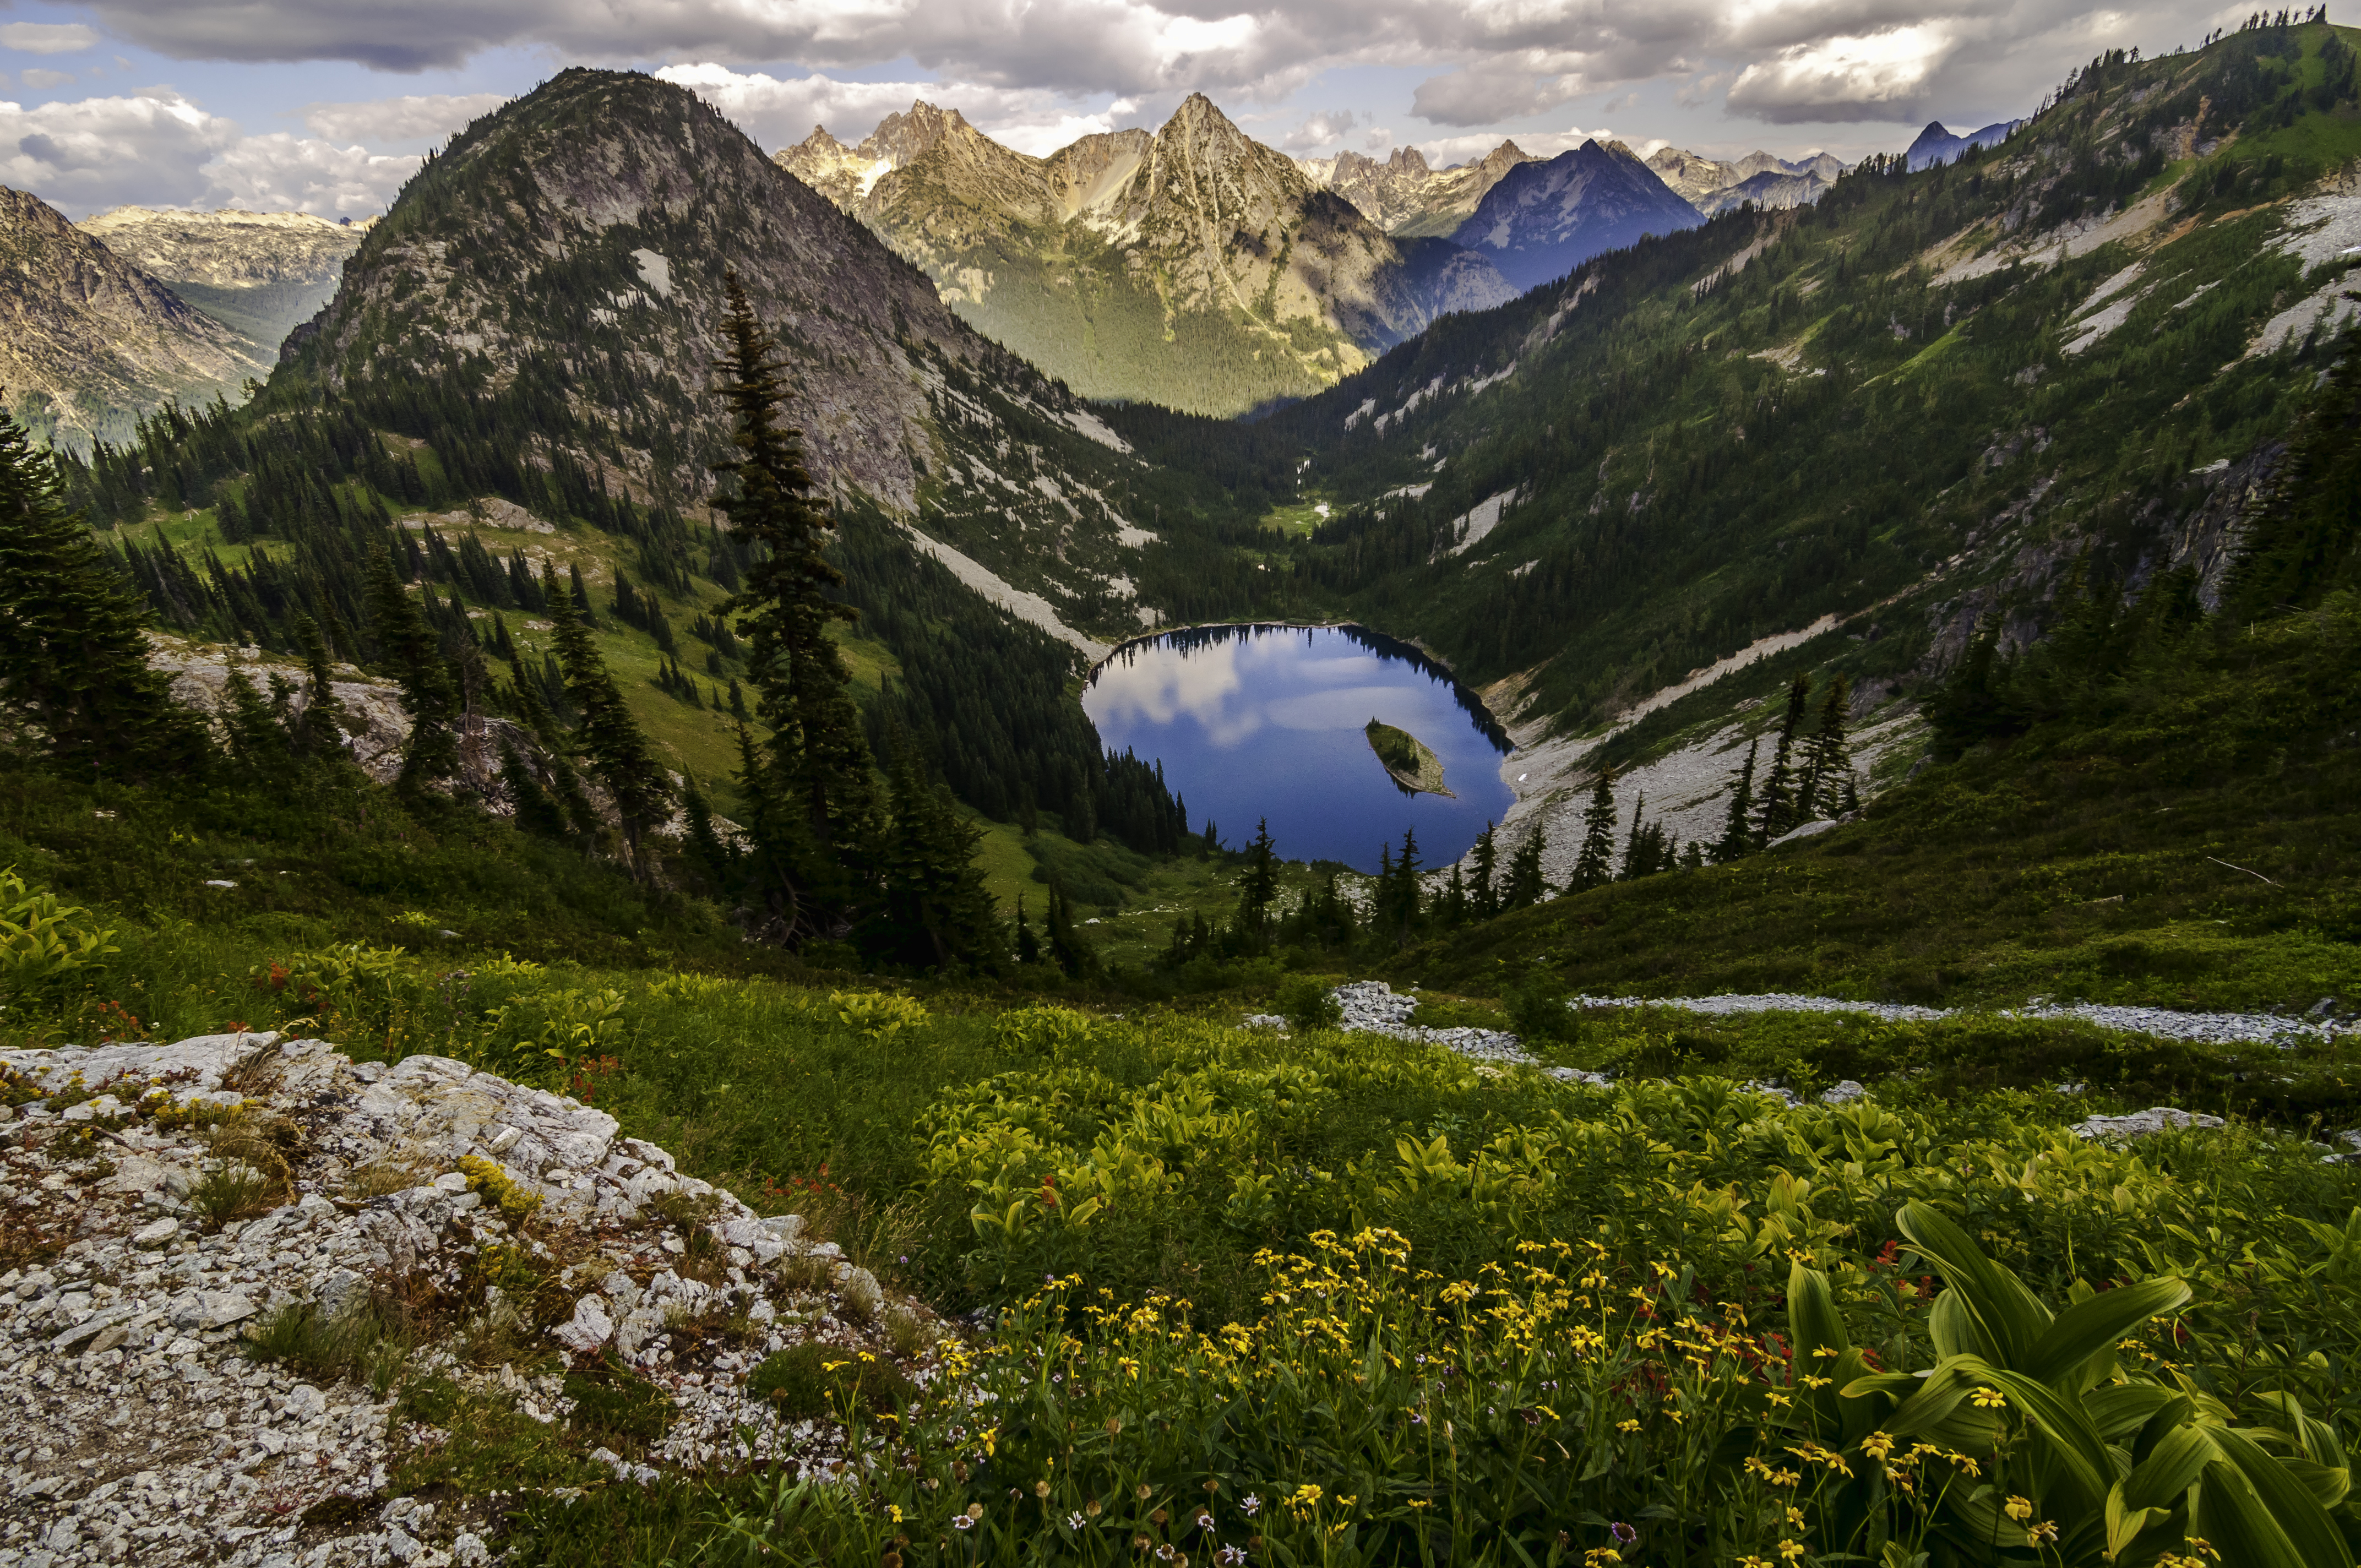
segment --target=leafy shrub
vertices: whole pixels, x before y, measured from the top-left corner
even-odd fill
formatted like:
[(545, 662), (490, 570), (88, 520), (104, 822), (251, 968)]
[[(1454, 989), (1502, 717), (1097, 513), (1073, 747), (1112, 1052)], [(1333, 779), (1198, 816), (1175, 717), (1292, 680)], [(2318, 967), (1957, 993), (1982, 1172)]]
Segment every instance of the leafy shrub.
[(911, 997), (889, 992), (833, 992), (829, 1000), (837, 1009), (840, 1021), (876, 1042), (887, 1039), (903, 1027), (923, 1025), (928, 1016), (923, 1005)]
[(1503, 991), (1501, 1003), (1511, 1031), (1523, 1039), (1537, 1041), (1565, 1041), (1576, 1033), (1576, 1021), (1567, 1004), (1568, 997), (1563, 982), (1545, 970), (1538, 970), (1517, 981)]
[(994, 1028), (995, 1044), (1007, 1055), (1064, 1061), (1078, 1053), (1090, 1042), (1093, 1023), (1089, 1015), (1071, 1009), (1051, 1005), (1038, 1005), (1003, 1014)]
[(63, 905), (52, 892), (30, 887), (12, 867), (0, 871), (0, 993), (21, 995), (51, 987), (67, 977), (94, 970), (118, 949), (114, 944), (115, 931), (89, 922), (89, 909)]
[(1343, 1009), (1328, 982), (1313, 977), (1292, 977), (1279, 986), (1274, 1006), (1298, 1030), (1337, 1027), (1343, 1022)]
[(586, 1062), (616, 1053), (621, 1044), (627, 999), (619, 989), (529, 989), (505, 1003), (487, 1009), (480, 1017), (475, 1054), (494, 1069), (515, 1080), (563, 1090)]

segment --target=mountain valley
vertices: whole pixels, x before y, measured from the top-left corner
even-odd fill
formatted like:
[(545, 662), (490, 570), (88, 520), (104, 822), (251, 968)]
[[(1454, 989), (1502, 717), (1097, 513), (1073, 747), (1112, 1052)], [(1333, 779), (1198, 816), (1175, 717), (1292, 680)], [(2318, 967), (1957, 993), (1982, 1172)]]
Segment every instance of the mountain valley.
[(2352, 1568), (2361, 1523), (2361, 28), (2255, 16), (2192, 50), (2118, 50), (2008, 98), (2039, 112), (1858, 161), (1503, 138), (1479, 161), (1287, 157), (1193, 95), (1163, 122), (1026, 155), (922, 100), (851, 146), (823, 129), (773, 153), (686, 85), (575, 66), (467, 124), (371, 223), (122, 208), (84, 222), (0, 192), (12, 330), (0, 354), (0, 1331), (22, 1429), (0, 1452), (0, 1568), (950, 1563), (1697, 1568)]

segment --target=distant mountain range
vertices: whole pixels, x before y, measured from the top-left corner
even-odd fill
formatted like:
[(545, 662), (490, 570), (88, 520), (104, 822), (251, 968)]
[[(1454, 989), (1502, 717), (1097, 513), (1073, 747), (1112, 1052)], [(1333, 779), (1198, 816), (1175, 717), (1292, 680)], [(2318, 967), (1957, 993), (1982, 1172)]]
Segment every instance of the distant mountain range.
[(327, 304), (341, 275), (344, 261), (356, 251), (376, 219), (341, 222), (302, 213), (258, 213), (233, 210), (201, 213), (124, 206), (75, 225), (172, 289), (181, 297), (274, 354), (291, 331)]
[(0, 384), (9, 412), (41, 442), (85, 453), (95, 440), (120, 443), (131, 438), (137, 419), (170, 399), (194, 401), (237, 390), (247, 378), (267, 373), (271, 354), (255, 340), (190, 303), (166, 285), (29, 193), (0, 188)]
[(1930, 123), (1911, 144), (1905, 154), (1906, 168), (1913, 172), (1953, 161), (1962, 153), (1971, 148), (1990, 148), (2006, 139), (2010, 133), (2025, 123), (2022, 119), (1994, 123), (1963, 136), (1955, 135), (1938, 122)]
[(1471, 216), (1452, 236), (1454, 241), (1487, 258), (1520, 291), (1558, 279), (1590, 257), (1632, 245), (1644, 236), (1666, 235), (1698, 225), (1704, 216), (1625, 146), (1593, 139), (1551, 160), (1521, 162), (1506, 172), (1485, 195)]
[(1251, 139), (1202, 95), (1192, 95), (1156, 134), (1137, 129), (1087, 137), (1040, 159), (984, 137), (958, 113), (918, 102), (851, 148), (819, 128), (774, 160), (872, 229), (934, 280), (943, 300), (966, 320), (1089, 397), (1151, 400), (1192, 411), (1229, 414), (1329, 386), (1448, 312), (1488, 308), (1514, 295), (1492, 267), (1436, 237), (1389, 235), (1349, 202), (1314, 183), (1292, 159)]
[(1396, 148), (1385, 163), (1349, 150), (1329, 159), (1295, 160), (1309, 179), (1345, 198), (1369, 221), (1397, 237), (1447, 237), (1471, 216), (1482, 199), (1510, 170), (1533, 157), (1505, 139), (1481, 160), (1436, 170), (1415, 148)]

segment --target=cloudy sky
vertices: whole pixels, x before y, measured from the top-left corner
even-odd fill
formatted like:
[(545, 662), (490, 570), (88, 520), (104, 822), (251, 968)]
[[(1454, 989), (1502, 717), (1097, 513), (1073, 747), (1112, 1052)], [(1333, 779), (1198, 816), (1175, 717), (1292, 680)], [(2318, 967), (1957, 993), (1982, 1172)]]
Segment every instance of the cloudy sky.
[(365, 214), (383, 210), (425, 151), (470, 119), (573, 62), (653, 70), (702, 92), (768, 149), (799, 139), (818, 122), (850, 142), (917, 95), (952, 107), (1010, 145), (1042, 153), (1089, 132), (1159, 124), (1188, 92), (1203, 91), (1258, 138), (1303, 156), (1416, 146), (1439, 164), (1480, 155), (1505, 135), (1545, 155), (1599, 134), (1732, 158), (1760, 146), (1786, 155), (1824, 148), (1848, 159), (1902, 148), (1931, 119), (1962, 129), (2031, 112), (2070, 66), (2116, 46), (2167, 52), (2252, 9), (2189, 0), (1269, 0), (1237, 9), (1232, 0), (0, 0), (0, 184), (33, 192), (77, 218), (123, 203)]

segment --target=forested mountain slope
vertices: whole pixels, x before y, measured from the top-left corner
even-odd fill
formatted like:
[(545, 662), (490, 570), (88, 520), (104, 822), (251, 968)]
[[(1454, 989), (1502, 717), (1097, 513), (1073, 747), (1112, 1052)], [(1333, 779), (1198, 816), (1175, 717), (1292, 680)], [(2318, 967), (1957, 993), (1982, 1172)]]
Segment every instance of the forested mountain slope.
[[(850, 596), (869, 613), (864, 672), (880, 720), (899, 719), (968, 797), (999, 817), (1027, 802), (1161, 835), (1162, 785), (1103, 762), (1086, 720), (1062, 693), (1078, 656), (1139, 625), (1150, 577), (1186, 572), (1186, 551), (1151, 567), (1157, 535), (1127, 516), (1135, 491), (1159, 510), (1156, 473), (1066, 390), (953, 317), (924, 276), (797, 181), (687, 91), (634, 74), (573, 71), (467, 128), (413, 180), (349, 263), (334, 302), (302, 333), (252, 408), (156, 421), (142, 451), (104, 451), (74, 481), (99, 521), (132, 524), (133, 565), (174, 624), (287, 651), (296, 610), (339, 632), (340, 651), (373, 654), (364, 562), (389, 537), (404, 574), (434, 586), (446, 643), (546, 670), (547, 639), (531, 621), (543, 571), (580, 572), (635, 698), (677, 765), (712, 777), (734, 760), (722, 687), (742, 669), (741, 651), (712, 617), (748, 562), (710, 510), (730, 427), (713, 389), (723, 279), (733, 268), (789, 361), (789, 406), (815, 477), (843, 521)], [(1008, 685), (1006, 701), (976, 701), (977, 682)]]
[(1315, 455), (1306, 481), (1349, 510), (1295, 551), (1297, 581), (1444, 653), (1473, 682), (1516, 678), (1502, 698), (1527, 720), (1587, 727), (1764, 637), (1843, 617), (1854, 671), (1883, 685), (1958, 650), (1981, 616), (1997, 612), (2021, 641), (2070, 562), (2132, 583), (2182, 569), (2210, 603), (2242, 503), (2261, 481), (2343, 319), (2361, 206), (2339, 173), (2361, 148), (2350, 34), (2322, 24), (2248, 28), (2193, 55), (2094, 61), (2055, 105), (2000, 146), (1915, 175), (1889, 159), (1847, 173), (1815, 208), (1728, 214), (1696, 230), (1595, 259), (1565, 281), (1481, 316), (1455, 318), (1272, 424)]

